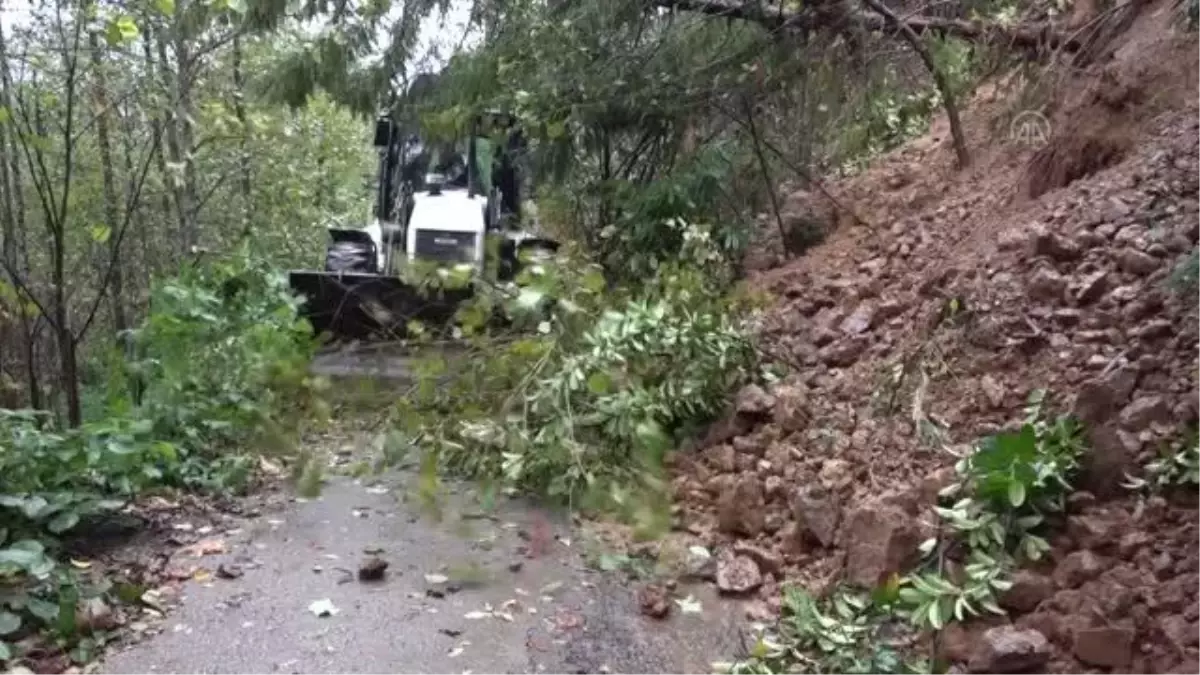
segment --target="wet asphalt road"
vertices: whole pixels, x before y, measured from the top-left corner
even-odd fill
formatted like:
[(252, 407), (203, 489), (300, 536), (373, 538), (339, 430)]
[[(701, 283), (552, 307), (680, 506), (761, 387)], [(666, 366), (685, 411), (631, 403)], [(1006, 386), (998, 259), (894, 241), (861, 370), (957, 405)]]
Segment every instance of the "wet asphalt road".
[[(450, 515), (436, 523), (405, 497), (413, 477), (399, 474), (383, 481), (332, 478), (319, 499), (288, 504), (287, 508), (248, 520), (239, 535), (227, 538), (227, 553), (194, 561), (215, 570), (220, 562), (237, 564), (245, 573), (239, 578), (186, 583), (179, 607), (168, 614), (161, 633), (110, 653), (100, 666), (103, 673), (352, 673), (710, 672), (711, 661), (731, 658), (741, 643), (737, 604), (717, 601), (708, 588), (689, 589), (704, 605), (703, 614), (674, 614), (664, 622), (641, 616), (633, 596), (634, 584), (616, 575), (589, 571), (565, 523), (553, 523), (558, 539), (549, 541), (546, 554), (529, 559), (519, 553), (536, 511), (514, 500), (499, 506), (490, 518), (461, 519)], [(352, 576), (365, 552), (379, 550), (390, 565), (385, 581), (361, 583)], [(316, 617), (309, 604), (327, 598), (338, 610), (334, 616)], [(437, 583), (431, 596), (426, 574), (451, 576), (450, 590)], [(466, 500), (452, 496), (447, 513)], [(469, 618), (490, 609), (493, 615)]]

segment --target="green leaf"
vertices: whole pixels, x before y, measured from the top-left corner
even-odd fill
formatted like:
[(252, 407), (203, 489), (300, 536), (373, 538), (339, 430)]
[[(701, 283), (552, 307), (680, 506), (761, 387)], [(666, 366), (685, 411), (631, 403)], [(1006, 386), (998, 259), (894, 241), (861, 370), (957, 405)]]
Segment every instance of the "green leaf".
[(99, 224), (94, 226), (90, 229), (90, 233), (93, 240), (99, 243), (106, 243), (109, 241), (111, 234), (111, 228), (104, 224)]
[(105, 33), (106, 40), (110, 46), (118, 46), (131, 41), (137, 38), (139, 34), (138, 27), (131, 17), (126, 16), (122, 16), (108, 22)]
[(11, 118), (11, 114), (10, 109), (6, 106), (0, 104), (0, 124), (7, 123)]
[(71, 529), (77, 525), (80, 519), (78, 513), (71, 511), (63, 511), (50, 521), (47, 526), (51, 533), (59, 534)]
[(589, 391), (594, 394), (600, 395), (608, 393), (611, 389), (612, 383), (612, 379), (607, 372), (601, 371), (597, 371), (590, 376), (587, 381), (587, 386)]
[(154, 6), (157, 11), (164, 16), (172, 16), (175, 9), (175, 0), (154, 0)]
[(21, 627), (22, 623), (21, 617), (13, 612), (5, 611), (0, 611), (0, 636), (7, 635), (15, 632)]
[(1008, 497), (1011, 504), (1014, 508), (1018, 508), (1024, 504), (1026, 496), (1025, 484), (1015, 479), (1010, 482), (1008, 492)]
[(60, 608), (57, 603), (37, 598), (30, 598), (27, 602), (27, 609), (35, 616), (48, 624), (54, 621), (58, 618)]
[(12, 658), (12, 653), (10, 648), (7, 642), (3, 640), (0, 640), (0, 661), (8, 660)]

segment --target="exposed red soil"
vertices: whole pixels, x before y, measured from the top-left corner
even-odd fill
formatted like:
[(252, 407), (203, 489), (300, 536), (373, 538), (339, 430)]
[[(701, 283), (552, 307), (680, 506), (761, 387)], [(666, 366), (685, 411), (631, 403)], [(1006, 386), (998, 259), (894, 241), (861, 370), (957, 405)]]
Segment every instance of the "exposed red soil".
[[(840, 581), (868, 584), (912, 562), (915, 546), (934, 529), (931, 506), (955, 459), (941, 447), (968, 444), (1017, 420), (1031, 391), (1049, 389), (1056, 408), (1073, 412), (1086, 424), (1089, 448), (1075, 495), (1044, 568), (1022, 572), (1024, 599), (1013, 600), (1005, 622), (1040, 631), (1054, 647), (1047, 667), (1054, 672), (1197, 672), (1198, 514), (1195, 495), (1168, 499), (1135, 497), (1120, 484), (1197, 419), (1198, 299), (1173, 290), (1167, 277), (1198, 243), (1198, 49), (1194, 34), (1180, 33), (1170, 0), (1149, 3), (1086, 67), (1065, 78), (1048, 105), (1049, 141), (1038, 149), (1009, 139), (1007, 94), (996, 87), (982, 90), (964, 113), (974, 164), (956, 171), (944, 122), (855, 177), (826, 186), (840, 204), (851, 209), (861, 224), (840, 226), (808, 254), (772, 268), (760, 254), (752, 281), (778, 298), (765, 320), (764, 349), (794, 371), (779, 384), (742, 391), (729, 418), (714, 427), (700, 450), (673, 457), (679, 526), (699, 543), (727, 550), (736, 542), (783, 564), (778, 572), (764, 571), (760, 595), (773, 603), (784, 580), (818, 591)], [(947, 633), (943, 652), (963, 668), (988, 624), (977, 623)], [(794, 210), (823, 199), (814, 193), (789, 199)]]

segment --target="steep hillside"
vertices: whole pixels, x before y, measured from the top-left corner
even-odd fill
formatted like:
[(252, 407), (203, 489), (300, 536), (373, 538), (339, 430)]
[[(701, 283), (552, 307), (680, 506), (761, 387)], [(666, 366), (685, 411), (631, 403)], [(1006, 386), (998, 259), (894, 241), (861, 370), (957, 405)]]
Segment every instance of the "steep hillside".
[[(1062, 83), (1048, 108), (1049, 142), (1033, 144), (1004, 120), (1014, 105), (999, 87), (980, 92), (965, 114), (974, 159), (972, 169), (956, 171), (944, 126), (882, 159), (860, 176), (828, 186), (829, 192), (861, 222), (836, 228), (823, 244), (784, 265), (755, 273), (754, 282), (778, 298), (766, 321), (765, 342), (772, 355), (793, 365), (792, 375), (768, 388), (750, 387), (739, 394), (735, 413), (712, 430), (700, 453), (674, 457), (681, 526), (698, 542), (722, 549), (734, 541), (763, 575), (760, 597), (774, 605), (784, 579), (818, 591), (844, 581), (869, 587), (904, 569), (936, 526), (930, 507), (952, 474), (954, 457), (947, 452), (1020, 420), (1029, 395), (1045, 388), (1052, 404), (1085, 422), (1088, 449), (1065, 522), (1058, 524), (1047, 564), (1021, 573), (1005, 603), (1017, 628), (1039, 630), (1054, 648), (1044, 667), (1053, 672), (1197, 672), (1197, 500), (1135, 496), (1121, 484), (1197, 421), (1197, 302), (1195, 290), (1171, 283), (1172, 273), (1197, 244), (1197, 47), (1194, 35), (1179, 32), (1171, 1), (1150, 3), (1089, 67)], [(990, 620), (946, 631), (941, 650), (948, 661), (996, 672), (1000, 665), (971, 659)], [(791, 199), (792, 209), (822, 200), (806, 193)]]

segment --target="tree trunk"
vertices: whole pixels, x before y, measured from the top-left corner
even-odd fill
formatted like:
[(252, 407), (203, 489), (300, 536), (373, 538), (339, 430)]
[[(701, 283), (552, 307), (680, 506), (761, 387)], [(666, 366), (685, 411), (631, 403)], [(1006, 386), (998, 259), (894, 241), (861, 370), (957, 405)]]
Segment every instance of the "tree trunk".
[(106, 225), (109, 230), (107, 256), (102, 256), (99, 271), (102, 285), (107, 271), (109, 286), (100, 290), (109, 296), (114, 331), (121, 342), (125, 343), (124, 332), (129, 328), (124, 300), (122, 265), (118, 259), (120, 239), (117, 235), (121, 214), (115, 183), (110, 132), (111, 116), (107, 96), (103, 57), (98, 33), (92, 32), (89, 36), (90, 59), (93, 70), (93, 99), (96, 110), (96, 121), (97, 139), (101, 165), (102, 187)]
[[(171, 188), (172, 183), (167, 167), (162, 143), (154, 147), (156, 169), (162, 182), (161, 205), (163, 219), (171, 219), (172, 211), (171, 198), (173, 194)], [(148, 81), (162, 89), (161, 93), (165, 96), (169, 96), (168, 92), (162, 88), (162, 79), (157, 76), (157, 65), (154, 60), (153, 39), (152, 34), (147, 32), (142, 41), (144, 59)], [(165, 137), (161, 115), (161, 110), (152, 110), (148, 114), (152, 134), (156, 139)]]
[(194, 159), (195, 141), (195, 111), (192, 97), (193, 71), (195, 64), (191, 55), (191, 47), (184, 17), (184, 3), (176, 3), (173, 28), (173, 43), (176, 61), (175, 78), (176, 90), (174, 119), (178, 135), (178, 147), (181, 151), (183, 194), (186, 207), (181, 215), (182, 236), (181, 241), (185, 256), (191, 256), (200, 242), (197, 219), (198, 193)]
[(970, 163), (970, 157), (960, 119), (954, 93), (943, 71), (936, 63), (921, 38), (909, 24), (902, 20), (890, 9), (879, 0), (862, 0), (865, 4), (884, 18), (891, 27), (897, 29), (921, 59), (930, 73), (942, 97), (944, 108), (946, 112), (959, 168), (966, 168)]
[(241, 229), (243, 238), (250, 234), (253, 203), (251, 160), (249, 150), (249, 142), (252, 131), (249, 124), (245, 106), (245, 86), (242, 68), (242, 49), (240, 37), (235, 37), (232, 46), (232, 70), (234, 89), (234, 109), (241, 131), (239, 142), (239, 185), (242, 198)]
[[(22, 186), (12, 184), (8, 158), (10, 157), (8, 134), (9, 125), (0, 123), (0, 221), (0, 255), (3, 263), (0, 267), (0, 280), (9, 275), (9, 271), (16, 268), (16, 234), (13, 192)], [(0, 317), (0, 385), (4, 384), (3, 375), (10, 350), (16, 353), (17, 341), (13, 322)], [(8, 66), (5, 38), (0, 24), (0, 108), (10, 111), (7, 81)], [(3, 4), (0, 0), (0, 12), (3, 12)], [(9, 285), (15, 286), (10, 277)], [(16, 306), (15, 311), (20, 312), (20, 307)], [(5, 310), (4, 306), (0, 304), (0, 310)]]
[(164, 90), (169, 100), (176, 101), (168, 106), (163, 124), (165, 128), (167, 159), (164, 163), (165, 177), (173, 195), (178, 229), (180, 261), (185, 260), (190, 255), (194, 238), (193, 215), (194, 193), (188, 193), (186, 172), (185, 149), (182, 127), (186, 125), (179, 100), (182, 87), (179, 74), (183, 67), (178, 65), (174, 74), (167, 56), (165, 35), (160, 34), (157, 42), (158, 62)]

